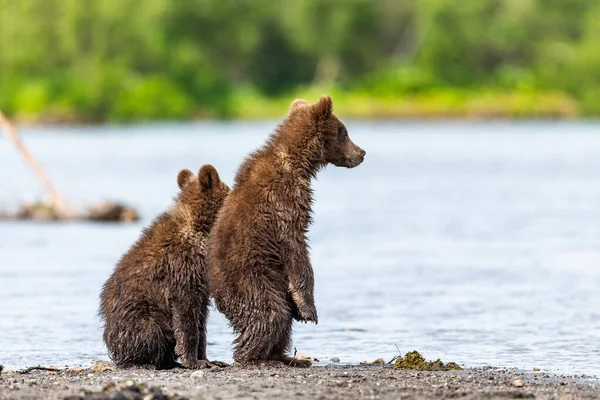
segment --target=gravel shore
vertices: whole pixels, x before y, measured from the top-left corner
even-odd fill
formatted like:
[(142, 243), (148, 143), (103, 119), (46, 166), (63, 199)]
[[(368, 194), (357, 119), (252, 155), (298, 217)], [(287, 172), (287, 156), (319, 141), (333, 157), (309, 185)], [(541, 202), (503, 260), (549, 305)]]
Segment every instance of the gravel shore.
[(402, 399), (444, 399), (448, 398), (485, 399), (531, 398), (540, 399), (600, 399), (600, 382), (597, 378), (582, 376), (560, 376), (539, 372), (520, 372), (512, 370), (486, 367), (444, 372), (423, 372), (393, 369), (388, 366), (315, 366), (308, 369), (296, 369), (288, 367), (267, 367), (250, 369), (230, 368), (193, 371), (182, 369), (164, 371), (132, 370), (116, 370), (108, 364), (99, 364), (89, 369), (73, 368), (55, 372), (35, 370), (22, 374), (12, 371), (4, 371), (0, 376), (0, 400), (17, 399), (85, 399), (106, 400), (141, 399), (145, 400), (174, 399)]

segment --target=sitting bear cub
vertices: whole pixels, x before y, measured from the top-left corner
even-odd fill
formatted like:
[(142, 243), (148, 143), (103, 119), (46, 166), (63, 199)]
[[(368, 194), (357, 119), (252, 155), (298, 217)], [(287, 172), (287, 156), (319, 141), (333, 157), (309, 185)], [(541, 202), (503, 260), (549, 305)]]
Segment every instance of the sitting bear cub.
[[(172, 208), (159, 216), (120, 260), (112, 275), (104, 285), (101, 295), (100, 315), (105, 322), (104, 339), (111, 358), (117, 366), (123, 368), (135, 366), (160, 369), (177, 367), (177, 357), (185, 367), (193, 369), (211, 367), (206, 355), (206, 324), (209, 302), (209, 294), (206, 273), (206, 249), (205, 244), (217, 214), (229, 191), (229, 187), (221, 181), (213, 165), (204, 165), (200, 170), (197, 177), (187, 169), (180, 171), (177, 180), (181, 190)], [(212, 362), (218, 366), (224, 363)]]

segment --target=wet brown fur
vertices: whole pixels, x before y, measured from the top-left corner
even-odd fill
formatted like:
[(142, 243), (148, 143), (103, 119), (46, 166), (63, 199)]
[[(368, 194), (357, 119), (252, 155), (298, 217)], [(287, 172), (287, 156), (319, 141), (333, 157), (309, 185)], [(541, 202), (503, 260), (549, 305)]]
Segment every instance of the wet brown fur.
[(313, 272), (309, 258), (306, 233), (311, 222), (312, 193), (311, 181), (318, 171), (329, 163), (350, 168), (357, 166), (363, 161), (365, 153), (349, 139), (345, 126), (332, 112), (332, 102), (330, 96), (323, 96), (320, 101), (312, 105), (301, 99), (292, 102), (287, 118), (280, 124), (264, 146), (249, 156), (238, 170), (234, 185), (219, 214), (209, 239), (207, 254), (211, 292), (219, 310), (226, 315), (238, 336), (235, 342), (234, 360), (242, 364), (269, 361), (276, 361), (299, 367), (310, 366), (310, 361), (295, 360), (287, 355), (291, 342), (292, 320), (318, 323), (313, 293), (314, 281)]
[(230, 188), (220, 181), (216, 170), (210, 165), (204, 165), (196, 176), (186, 168), (179, 172), (177, 181), (181, 190), (172, 208), (159, 216), (143, 233), (141, 237), (120, 260), (112, 275), (104, 285), (101, 295), (100, 315), (105, 322), (104, 339), (111, 358), (117, 366), (125, 368), (134, 366), (161, 369), (176, 367), (178, 356), (185, 368), (201, 368), (211, 366), (206, 357), (206, 321), (208, 313), (209, 299), (208, 285), (206, 277), (206, 241), (217, 214)]

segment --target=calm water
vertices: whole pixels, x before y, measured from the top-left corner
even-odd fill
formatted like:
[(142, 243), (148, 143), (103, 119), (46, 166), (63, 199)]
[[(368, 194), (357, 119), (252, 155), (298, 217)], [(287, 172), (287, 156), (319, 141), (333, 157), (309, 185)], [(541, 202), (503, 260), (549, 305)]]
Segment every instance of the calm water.
[[(443, 124), (349, 123), (350, 136), (368, 152), (364, 164), (353, 170), (328, 167), (315, 183), (315, 223), (310, 233), (320, 325), (296, 325), (293, 343), (299, 352), (326, 360), (336, 356), (346, 363), (396, 355), (396, 344), (402, 352), (417, 349), (427, 357), (455, 361), (468, 366), (492, 365), (600, 375), (600, 124), (469, 124)], [(203, 163), (212, 163), (229, 184), (242, 158), (263, 142), (274, 123), (217, 124), (165, 125), (126, 127), (28, 129), (25, 141), (69, 199), (80, 205), (105, 199), (123, 200), (140, 208), (144, 221), (135, 225), (108, 225), (85, 223), (0, 223), (0, 362), (10, 369), (39, 364), (82, 365), (107, 358), (96, 313), (100, 288), (118, 259), (137, 238), (141, 228), (166, 207), (177, 192), (176, 175), (180, 168), (198, 169)], [(0, 139), (0, 208), (15, 208), (19, 201), (39, 198), (40, 188), (6, 139)], [(209, 358), (231, 360), (231, 333), (224, 318), (215, 310), (209, 321)]]

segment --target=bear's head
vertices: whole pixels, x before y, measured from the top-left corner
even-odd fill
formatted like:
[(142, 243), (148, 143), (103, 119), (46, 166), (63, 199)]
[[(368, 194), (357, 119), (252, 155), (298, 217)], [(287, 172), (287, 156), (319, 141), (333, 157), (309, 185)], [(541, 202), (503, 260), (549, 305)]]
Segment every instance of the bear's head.
[(322, 163), (326, 164), (330, 163), (340, 167), (354, 168), (363, 162), (366, 152), (354, 143), (348, 135), (348, 132), (345, 126), (333, 113), (333, 104), (330, 96), (324, 95), (317, 103), (311, 104), (302, 99), (296, 99), (291, 103), (290, 108), (289, 115), (296, 113), (303, 113), (309, 116), (317, 130), (321, 145)]
[(179, 172), (177, 178), (178, 187), (182, 190), (176, 200), (176, 206), (180, 210), (179, 214), (184, 215), (196, 226), (210, 229), (216, 218), (217, 214), (221, 207), (230, 190), (228, 186), (220, 180), (219, 176), (216, 170), (212, 165), (206, 164), (199, 171), (197, 176), (192, 173), (189, 169), (184, 169)]

